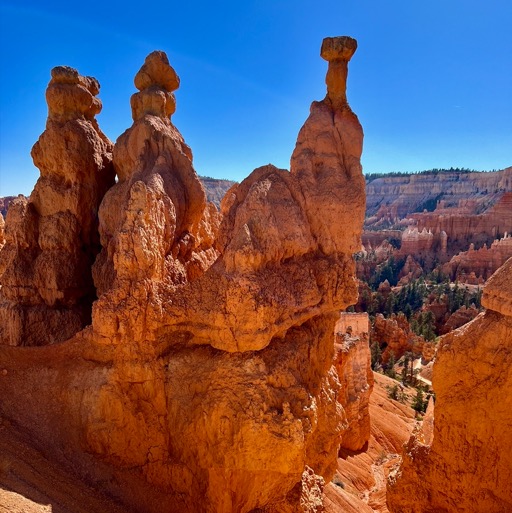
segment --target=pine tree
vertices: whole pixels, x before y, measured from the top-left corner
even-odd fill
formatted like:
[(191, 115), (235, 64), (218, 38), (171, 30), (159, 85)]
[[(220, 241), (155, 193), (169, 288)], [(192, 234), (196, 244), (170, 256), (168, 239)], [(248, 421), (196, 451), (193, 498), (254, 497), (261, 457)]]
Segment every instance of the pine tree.
[(410, 363), (409, 353), (406, 353), (404, 357), (403, 367), (401, 375), (402, 377), (402, 383), (406, 386), (408, 381), (409, 361)]
[(394, 370), (395, 363), (395, 356), (393, 351), (391, 351), (390, 354), (386, 369), (386, 375), (394, 379), (396, 378), (396, 374)]
[(381, 349), (379, 344), (376, 340), (371, 346), (371, 367), (374, 371), (379, 365), (381, 360)]
[(412, 408), (419, 413), (423, 413), (426, 411), (427, 403), (427, 402), (424, 397), (424, 393), (422, 387), (417, 388), (417, 393), (412, 403)]

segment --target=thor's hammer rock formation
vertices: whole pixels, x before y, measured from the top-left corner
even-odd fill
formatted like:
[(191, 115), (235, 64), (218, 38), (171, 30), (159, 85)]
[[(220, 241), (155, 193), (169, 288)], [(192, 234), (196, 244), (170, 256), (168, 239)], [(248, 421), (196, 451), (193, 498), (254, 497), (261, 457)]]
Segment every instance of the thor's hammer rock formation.
[[(179, 80), (163, 51), (150, 54), (134, 80), (138, 91), (131, 100), (134, 123), (116, 142), (112, 161), (119, 180), (106, 194), (99, 210), (99, 230), (102, 248), (92, 269), (98, 300), (92, 305), (92, 324), (62, 344), (39, 348), (0, 348), (0, 365), (6, 369), (0, 411), (32, 434), (46, 450), (52, 451), (136, 511), (176, 513), (322, 512), (322, 486), (333, 474), (342, 433), (348, 428), (338, 395), (341, 387), (334, 360), (334, 329), (339, 311), (356, 301), (355, 267), (352, 255), (359, 248), (365, 203), (364, 182), (360, 162), (363, 135), (360, 124), (345, 100), (347, 64), (357, 45), (352, 38), (328, 38), (321, 53), (329, 62), (326, 99), (312, 104), (311, 113), (299, 135), (289, 172), (270, 165), (258, 169), (226, 194), (219, 213), (208, 201), (192, 164), (192, 153), (171, 121)], [(37, 393), (29, 395), (37, 382)]]

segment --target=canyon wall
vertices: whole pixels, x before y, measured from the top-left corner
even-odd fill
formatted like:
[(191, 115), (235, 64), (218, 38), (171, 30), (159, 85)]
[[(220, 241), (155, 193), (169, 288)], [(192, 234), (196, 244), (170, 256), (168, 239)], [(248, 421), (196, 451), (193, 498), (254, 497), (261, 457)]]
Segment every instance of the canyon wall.
[(469, 511), (477, 513), (500, 513), (512, 510), (512, 453), (509, 449), (512, 443), (512, 353), (510, 343), (512, 339), (512, 258), (491, 277), (485, 287), (482, 301), (487, 310), (467, 325), (443, 337), (438, 350), (433, 373), (433, 385), (436, 396), (434, 415), (433, 439), (416, 436), (411, 439), (401, 467), (391, 480), (388, 492), (389, 511), (404, 513), (461, 513)]
[[(354, 39), (343, 37), (324, 39), (321, 55), (329, 62), (326, 99), (312, 104), (310, 115), (299, 134), (289, 173), (270, 165), (257, 169), (224, 197), (220, 213), (209, 203), (192, 164), (192, 152), (170, 120), (176, 106), (174, 94), (180, 82), (163, 51), (150, 54), (135, 78), (136, 93), (130, 99), (134, 123), (115, 143), (112, 162), (119, 181), (105, 192), (98, 214), (101, 249), (90, 272), (98, 299), (92, 305), (91, 324), (65, 342), (41, 347), (8, 347), (12, 341), (3, 331), (0, 349), (1, 415), (29, 434), (36, 445), (134, 510), (146, 513), (252, 512), (281, 513), (322, 511), (322, 483), (331, 479), (336, 467), (338, 448), (348, 425), (342, 385), (356, 391), (358, 382), (342, 384), (335, 361), (334, 330), (339, 311), (356, 301), (355, 267), (352, 254), (359, 249), (364, 210), (364, 180), (361, 169), (362, 129), (346, 100), (347, 64), (357, 47)], [(78, 114), (65, 103), (58, 115), (89, 123), (88, 111)], [(7, 245), (14, 246), (8, 230), (28, 208), (25, 203), (7, 218)], [(352, 358), (351, 368), (366, 375), (367, 355)], [(54, 162), (64, 158), (41, 140), (38, 148)], [(75, 272), (82, 267), (72, 258), (60, 260), (62, 269)], [(49, 342), (42, 329), (30, 345)], [(15, 250), (31, 255), (32, 241)], [(81, 152), (82, 159), (99, 155), (94, 151)], [(12, 317), (6, 316), (7, 332), (12, 331)], [(102, 154), (94, 162), (105, 162)], [(53, 188), (44, 189), (53, 197)]]
[(494, 204), (502, 197), (505, 192), (512, 192), (512, 167), (500, 171), (489, 173), (470, 172), (466, 173), (456, 172), (428, 173), (380, 177), (367, 183), (367, 218), (377, 218), (373, 221), (384, 218), (391, 220), (403, 218), (414, 212), (422, 212), (426, 209), (432, 212), (436, 207), (468, 209), (476, 213), (478, 209), (485, 209)]
[(512, 256), (512, 238), (509, 234), (505, 233), (505, 237), (495, 240), (489, 247), (485, 245), (479, 249), (475, 250), (472, 243), (467, 251), (461, 252), (450, 259), (451, 260), (442, 266), (443, 273), (449, 276), (452, 281), (468, 282), (476, 284), (483, 283)]

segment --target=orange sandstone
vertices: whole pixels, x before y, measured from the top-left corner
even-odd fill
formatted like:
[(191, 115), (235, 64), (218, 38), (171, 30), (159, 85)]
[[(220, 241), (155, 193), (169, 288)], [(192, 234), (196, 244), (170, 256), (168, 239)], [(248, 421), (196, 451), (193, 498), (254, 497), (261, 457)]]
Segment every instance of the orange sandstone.
[(51, 71), (52, 77), (47, 89), (48, 118), (45, 130), (32, 149), (32, 157), (41, 174), (29, 199), (20, 196), (12, 202), (7, 215), (4, 246), (0, 266), (0, 343), (14, 345), (42, 345), (66, 340), (90, 323), (92, 303), (96, 296), (91, 275), (91, 267), (99, 250), (97, 215), (99, 205), (106, 191), (115, 182), (112, 166), (112, 144), (100, 130), (94, 116), (101, 111), (101, 102), (97, 97), (99, 85), (95, 78), (82, 76), (73, 68), (58, 66)]
[[(8, 370), (9, 379), (3, 379), (0, 412), (31, 432), (37, 442), (138, 512), (321, 512), (323, 483), (335, 473), (337, 450), (345, 427), (340, 378), (334, 364), (333, 334), (338, 311), (355, 302), (356, 288), (352, 255), (359, 247), (364, 213), (364, 181), (361, 170), (362, 128), (346, 102), (345, 89), (347, 63), (356, 46), (351, 38), (332, 39), (326, 100), (314, 102), (292, 157), (290, 173), (270, 165), (256, 170), (242, 183), (233, 187), (223, 200), (220, 213), (208, 201), (192, 164), (192, 153), (169, 118), (175, 108), (173, 92), (180, 82), (163, 51), (150, 53), (134, 82), (139, 91), (131, 99), (134, 123), (115, 143), (112, 162), (120, 180), (107, 191), (99, 209), (99, 231), (102, 248), (92, 270), (98, 299), (92, 306), (92, 324), (63, 344), (39, 348), (0, 347), (0, 365)], [(85, 113), (95, 111), (94, 101)]]
[(482, 303), (488, 310), (458, 330), (443, 337), (437, 355), (433, 373), (433, 385), (436, 396), (433, 433), (427, 437), (416, 436), (410, 440), (408, 450), (401, 467), (391, 481), (388, 493), (389, 511), (402, 513), (467, 512), (497, 513), (512, 510), (512, 452), (508, 449), (512, 443), (512, 398), (510, 391), (512, 384), (512, 352), (509, 345), (512, 340), (512, 290), (511, 286), (512, 258), (505, 265), (496, 272), (485, 287)]

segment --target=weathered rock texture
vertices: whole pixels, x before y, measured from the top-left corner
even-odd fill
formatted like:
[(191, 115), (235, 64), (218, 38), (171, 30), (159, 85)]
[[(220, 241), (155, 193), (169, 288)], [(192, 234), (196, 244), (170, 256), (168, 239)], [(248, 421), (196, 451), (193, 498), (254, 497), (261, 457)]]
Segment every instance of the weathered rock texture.
[(335, 365), (340, 380), (341, 388), (338, 394), (338, 402), (342, 405), (348, 426), (342, 434), (340, 450), (356, 451), (362, 449), (368, 442), (370, 435), (370, 421), (369, 402), (373, 387), (374, 380), (371, 368), (371, 361), (369, 343), (369, 336), (368, 331), (360, 336), (352, 336), (348, 333), (342, 334), (337, 334), (335, 347), (336, 351)]
[(236, 182), (229, 180), (221, 179), (217, 179), (209, 177), (200, 176), (200, 179), (205, 189), (206, 194), (208, 201), (213, 202), (219, 209), (222, 200), (228, 191)]
[(96, 296), (91, 277), (91, 267), (99, 250), (97, 211), (106, 190), (115, 182), (111, 161), (112, 144), (100, 130), (94, 117), (101, 109), (101, 102), (97, 97), (99, 85), (95, 78), (80, 76), (76, 70), (66, 67), (57, 67), (52, 70), (52, 78), (47, 88), (48, 116), (46, 129), (32, 149), (33, 162), (40, 169), (41, 175), (29, 199), (20, 196), (12, 201), (6, 218), (5, 244), (0, 261), (0, 341), (12, 345), (42, 345), (66, 340), (90, 323), (92, 303)]
[(416, 437), (412, 439), (400, 470), (391, 482), (388, 495), (388, 504), (391, 511), (403, 513), (456, 513), (460, 512), (495, 513), (512, 510), (512, 453), (509, 449), (512, 443), (512, 351), (511, 347), (512, 335), (512, 258), (489, 280), (484, 290), (483, 303), (487, 311), (462, 328), (445, 336), (442, 340), (434, 367), (433, 384), (436, 395), (434, 414), (433, 440)]
[(454, 281), (483, 283), (486, 280), (512, 256), (512, 236), (506, 233), (503, 238), (496, 240), (488, 247), (485, 245), (476, 251), (472, 243), (467, 251), (462, 252), (455, 256), (442, 267), (443, 272), (447, 275)]
[(479, 172), (463, 173), (457, 171), (440, 173), (428, 173), (394, 176), (384, 176), (371, 181), (367, 185), (367, 219), (366, 223), (370, 226), (378, 224), (380, 220), (385, 219), (394, 222), (416, 212), (420, 213), (427, 209), (430, 213), (435, 209), (464, 209), (469, 213), (478, 214), (500, 201), (504, 194), (512, 192), (512, 167), (500, 171), (485, 173)]
[(386, 502), (386, 478), (401, 457), (405, 442), (409, 439), (414, 426), (414, 411), (408, 404), (410, 397), (403, 403), (389, 399), (389, 390), (395, 386), (398, 382), (378, 373), (374, 373), (375, 385), (370, 400), (370, 415), (371, 433), (368, 445), (363, 451), (345, 453), (343, 458), (339, 458), (337, 469), (334, 479), (325, 489), (325, 504), (327, 513), (388, 513)]
[[(477, 172), (447, 172), (383, 177), (370, 181), (367, 185), (367, 208), (363, 240), (366, 249), (370, 240), (374, 249), (385, 239), (391, 241), (398, 249), (394, 253), (395, 257), (413, 256), (430, 270), (438, 263), (445, 263), (460, 252), (466, 252), (472, 243), (476, 251), (485, 246), (490, 247), (493, 242), (512, 232), (512, 167), (501, 171), (485, 173)], [(504, 260), (499, 261), (503, 250), (493, 247), (492, 252), (457, 257), (445, 271), (454, 274), (458, 271), (470, 277), (465, 280), (474, 281), (482, 276), (485, 280)], [(489, 257), (493, 264), (486, 266), (483, 257)]]
[(5, 223), (3, 215), (0, 212), (0, 250), (2, 249), (5, 243)]
[(0, 197), (0, 214), (5, 218), (8, 208), (10, 204), (16, 197), (17, 196), (7, 196), (3, 197)]
[(345, 100), (346, 65), (355, 48), (355, 40), (337, 37), (324, 42), (322, 54), (329, 62), (327, 99), (313, 104), (292, 157), (290, 173), (270, 165), (256, 170), (226, 195), (220, 213), (206, 201), (205, 192), (193, 168), (191, 151), (169, 119), (175, 108), (173, 92), (180, 84), (163, 51), (150, 54), (134, 81), (139, 91), (131, 98), (134, 125), (117, 140), (112, 159), (119, 181), (106, 193), (99, 211), (102, 250), (93, 267), (94, 282), (99, 297), (92, 309), (92, 324), (64, 344), (40, 348), (0, 348), (0, 367), (4, 367), (0, 411), (25, 428), (48, 449), (71, 461), (74, 467), (139, 512), (320, 512), (323, 481), (332, 477), (341, 436), (346, 425), (339, 395), (341, 385), (334, 363), (334, 328), (338, 312), (356, 300), (353, 254), (360, 246), (360, 233), (364, 215), (364, 181), (361, 170), (362, 128)]
[(425, 359), (430, 360), (432, 356), (434, 344), (430, 342), (425, 341), (423, 337), (417, 335), (413, 332), (407, 319), (403, 314), (393, 315), (389, 318), (384, 318), (383, 314), (377, 314), (374, 321), (371, 332), (371, 343), (378, 342), (382, 351), (382, 362), (388, 362), (392, 353), (396, 361), (407, 352), (411, 352), (416, 355), (422, 355)]

